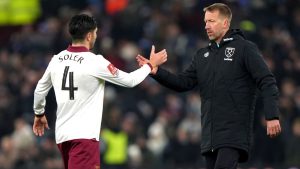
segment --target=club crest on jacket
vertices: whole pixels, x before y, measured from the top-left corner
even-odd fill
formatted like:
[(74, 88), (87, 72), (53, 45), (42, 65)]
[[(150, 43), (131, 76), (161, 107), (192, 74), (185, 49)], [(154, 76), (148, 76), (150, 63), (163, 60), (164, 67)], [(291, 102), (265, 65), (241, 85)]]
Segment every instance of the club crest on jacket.
[(227, 47), (225, 50), (225, 54), (226, 58), (223, 59), (227, 61), (231, 61), (234, 59), (230, 58), (234, 55), (235, 49), (236, 48), (231, 47)]

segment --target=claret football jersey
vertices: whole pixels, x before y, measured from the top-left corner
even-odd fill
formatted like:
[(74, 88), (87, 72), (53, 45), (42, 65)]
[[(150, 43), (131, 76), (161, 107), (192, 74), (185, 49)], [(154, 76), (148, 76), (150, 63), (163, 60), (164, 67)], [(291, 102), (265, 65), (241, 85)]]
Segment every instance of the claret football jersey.
[(136, 70), (130, 73), (127, 73), (118, 69), (101, 55), (96, 55), (89, 51), (84, 47), (79, 47), (69, 46), (68, 49), (63, 51), (58, 54), (53, 56), (42, 78), (39, 80), (34, 93), (34, 108), (35, 114), (43, 114), (45, 110), (45, 106), (46, 102), (45, 98), (53, 85), (53, 87), (55, 92), (57, 105), (57, 116), (55, 129), (56, 141), (57, 143), (61, 143), (65, 141), (76, 139), (95, 139), (99, 140), (99, 136), (102, 116), (105, 81), (125, 87), (133, 87), (142, 82), (147, 76), (150, 73), (151, 69), (147, 64)]

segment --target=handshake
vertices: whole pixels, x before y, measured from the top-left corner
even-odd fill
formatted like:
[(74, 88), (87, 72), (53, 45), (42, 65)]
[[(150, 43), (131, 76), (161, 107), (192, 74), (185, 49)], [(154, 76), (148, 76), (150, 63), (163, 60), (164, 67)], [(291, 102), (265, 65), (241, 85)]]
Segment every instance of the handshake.
[(165, 49), (162, 50), (157, 53), (155, 53), (155, 48), (153, 44), (152, 46), (150, 55), (150, 59), (149, 60), (144, 57), (140, 55), (137, 56), (136, 59), (140, 67), (144, 65), (149, 63), (152, 67), (151, 74), (156, 74), (157, 70), (158, 70), (158, 66), (162, 64), (167, 61), (167, 53)]

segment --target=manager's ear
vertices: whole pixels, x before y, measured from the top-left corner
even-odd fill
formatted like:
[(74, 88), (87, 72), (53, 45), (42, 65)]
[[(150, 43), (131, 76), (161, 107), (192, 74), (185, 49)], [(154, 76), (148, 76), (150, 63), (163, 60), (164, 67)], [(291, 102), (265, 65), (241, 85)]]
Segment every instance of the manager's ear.
[(231, 22), (228, 18), (224, 18), (223, 25), (224, 28), (229, 28), (230, 26), (230, 22)]

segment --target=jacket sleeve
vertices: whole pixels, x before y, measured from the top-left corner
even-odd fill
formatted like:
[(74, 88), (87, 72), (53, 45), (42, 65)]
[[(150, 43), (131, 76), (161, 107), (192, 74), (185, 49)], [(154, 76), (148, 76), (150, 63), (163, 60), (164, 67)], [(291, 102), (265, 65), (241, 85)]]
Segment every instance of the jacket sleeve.
[(279, 119), (279, 114), (278, 101), (279, 93), (274, 75), (271, 72), (265, 62), (256, 45), (250, 43), (245, 46), (245, 52), (244, 50), (245, 58), (245, 64), (247, 69), (250, 73), (252, 77), (255, 81), (257, 88), (260, 90), (263, 101), (264, 111), (266, 120)]
[(195, 57), (198, 55), (195, 55), (192, 61), (188, 67), (183, 71), (177, 75), (174, 74), (162, 68), (158, 68), (158, 70), (156, 74), (155, 75), (151, 75), (154, 79), (162, 85), (168, 88), (178, 92), (184, 92), (193, 89), (198, 83), (197, 79), (196, 66), (196, 61)]

